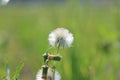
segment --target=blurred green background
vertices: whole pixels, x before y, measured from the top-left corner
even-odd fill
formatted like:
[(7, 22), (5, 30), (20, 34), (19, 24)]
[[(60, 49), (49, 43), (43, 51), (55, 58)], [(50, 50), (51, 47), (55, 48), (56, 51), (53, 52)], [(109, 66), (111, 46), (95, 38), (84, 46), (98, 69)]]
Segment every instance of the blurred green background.
[[(82, 3), (74, 2), (71, 0), (61, 4), (51, 3), (31, 4), (33, 3), (27, 4), (13, 4), (4, 6), (0, 6), (0, 78), (1, 78), (6, 75), (5, 68), (6, 62), (8, 62), (10, 66), (11, 75), (15, 70), (20, 61), (22, 60), (26, 63), (25, 64), (22, 70), (18, 79), (19, 80), (35, 80), (36, 74), (43, 64), (43, 60), (42, 56), (45, 51), (50, 47), (48, 41), (48, 36), (51, 31), (58, 27), (63, 27), (68, 29), (72, 34), (73, 32), (74, 39), (74, 43), (73, 43), (71, 48), (64, 49), (60, 51), (61, 56), (63, 56), (62, 61), (60, 62), (56, 62), (56, 68), (60, 73), (62, 77), (62, 80), (120, 80), (120, 24), (120, 8), (119, 3), (115, 0), (114, 0), (110, 3), (106, 4), (96, 4), (90, 1), (85, 2), (87, 3)], [(51, 53), (55, 51), (50, 50), (50, 54)]]

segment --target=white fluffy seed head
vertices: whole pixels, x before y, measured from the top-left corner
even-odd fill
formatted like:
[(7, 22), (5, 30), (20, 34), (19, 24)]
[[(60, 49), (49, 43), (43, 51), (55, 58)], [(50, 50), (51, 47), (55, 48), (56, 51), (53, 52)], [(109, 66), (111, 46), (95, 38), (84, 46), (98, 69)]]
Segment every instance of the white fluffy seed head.
[(8, 4), (10, 0), (0, 0), (1, 5), (7, 5)]
[[(55, 70), (54, 78), (53, 75), (53, 69), (49, 68), (48, 71), (47, 76), (47, 80), (61, 80), (61, 77), (58, 71)], [(36, 76), (36, 80), (45, 80), (43, 79), (42, 78), (42, 73), (43, 69), (40, 69), (37, 74)]]
[(48, 39), (51, 46), (56, 47), (70, 47), (74, 39), (72, 33), (70, 33), (67, 29), (63, 28), (58, 28), (56, 29), (50, 33)]

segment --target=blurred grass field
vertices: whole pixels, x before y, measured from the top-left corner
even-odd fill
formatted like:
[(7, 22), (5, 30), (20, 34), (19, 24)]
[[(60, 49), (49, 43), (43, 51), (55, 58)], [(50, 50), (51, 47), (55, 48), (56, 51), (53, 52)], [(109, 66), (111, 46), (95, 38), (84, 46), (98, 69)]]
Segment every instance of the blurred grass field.
[(5, 65), (7, 60), (8, 62), (12, 73), (15, 71), (16, 67), (21, 60), (24, 60), (25, 64), (24, 68), (22, 70), (18, 79), (19, 80), (35, 80), (36, 75), (37, 71), (42, 67), (43, 61), (42, 55), (46, 50), (46, 49), (50, 47), (48, 41), (48, 34), (53, 30), (58, 27), (63, 27), (69, 29), (71, 33), (73, 33), (75, 39), (73, 44), (71, 48), (61, 50), (60, 53), (63, 57), (61, 62), (56, 63), (56, 67), (57, 69), (60, 73), (62, 77), (62, 80), (120, 80), (120, 49), (120, 36), (119, 32), (120, 26), (119, 20), (120, 22), (120, 13), (119, 8), (116, 4), (104, 5), (103, 6), (90, 4), (83, 5), (77, 4), (60, 4), (62, 5), (46, 4), (42, 5), (42, 4), (34, 6), (30, 5), (24, 5), (18, 4), (20, 5), (15, 5), (1, 6), (0, 9), (0, 77), (1, 79), (4, 75), (5, 77)]

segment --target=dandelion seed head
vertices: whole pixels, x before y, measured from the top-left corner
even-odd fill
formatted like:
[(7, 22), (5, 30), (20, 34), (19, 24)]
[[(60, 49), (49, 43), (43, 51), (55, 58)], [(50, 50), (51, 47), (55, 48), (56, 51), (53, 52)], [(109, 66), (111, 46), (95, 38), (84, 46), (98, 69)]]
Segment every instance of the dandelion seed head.
[[(54, 69), (49, 68), (48, 71), (47, 80), (53, 80), (53, 71), (52, 70)], [(42, 78), (42, 69), (40, 69), (37, 74), (36, 76), (36, 80), (45, 80), (43, 79)], [(61, 80), (61, 77), (58, 71), (55, 70), (54, 79), (55, 80)]]
[(0, 0), (1, 5), (7, 5), (8, 4), (10, 0)]
[(63, 28), (58, 28), (56, 29), (50, 33), (48, 39), (51, 46), (56, 47), (70, 47), (74, 39), (72, 33), (70, 33), (67, 29)]

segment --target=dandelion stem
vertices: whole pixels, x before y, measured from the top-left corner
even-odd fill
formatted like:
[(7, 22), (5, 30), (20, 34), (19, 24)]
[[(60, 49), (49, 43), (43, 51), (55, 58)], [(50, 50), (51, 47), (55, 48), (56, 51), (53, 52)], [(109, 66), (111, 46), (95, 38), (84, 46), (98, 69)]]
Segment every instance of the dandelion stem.
[(57, 55), (59, 51), (59, 46), (57, 49)]
[(9, 80), (10, 80), (10, 71), (9, 66), (10, 65), (6, 64), (6, 79)]
[(44, 52), (49, 52), (47, 51), (53, 48), (54, 47), (50, 47)]
[(57, 55), (60, 48), (60, 43), (58, 43), (57, 50)]
[(55, 66), (53, 66), (52, 70), (53, 68), (53, 80), (55, 80)]

